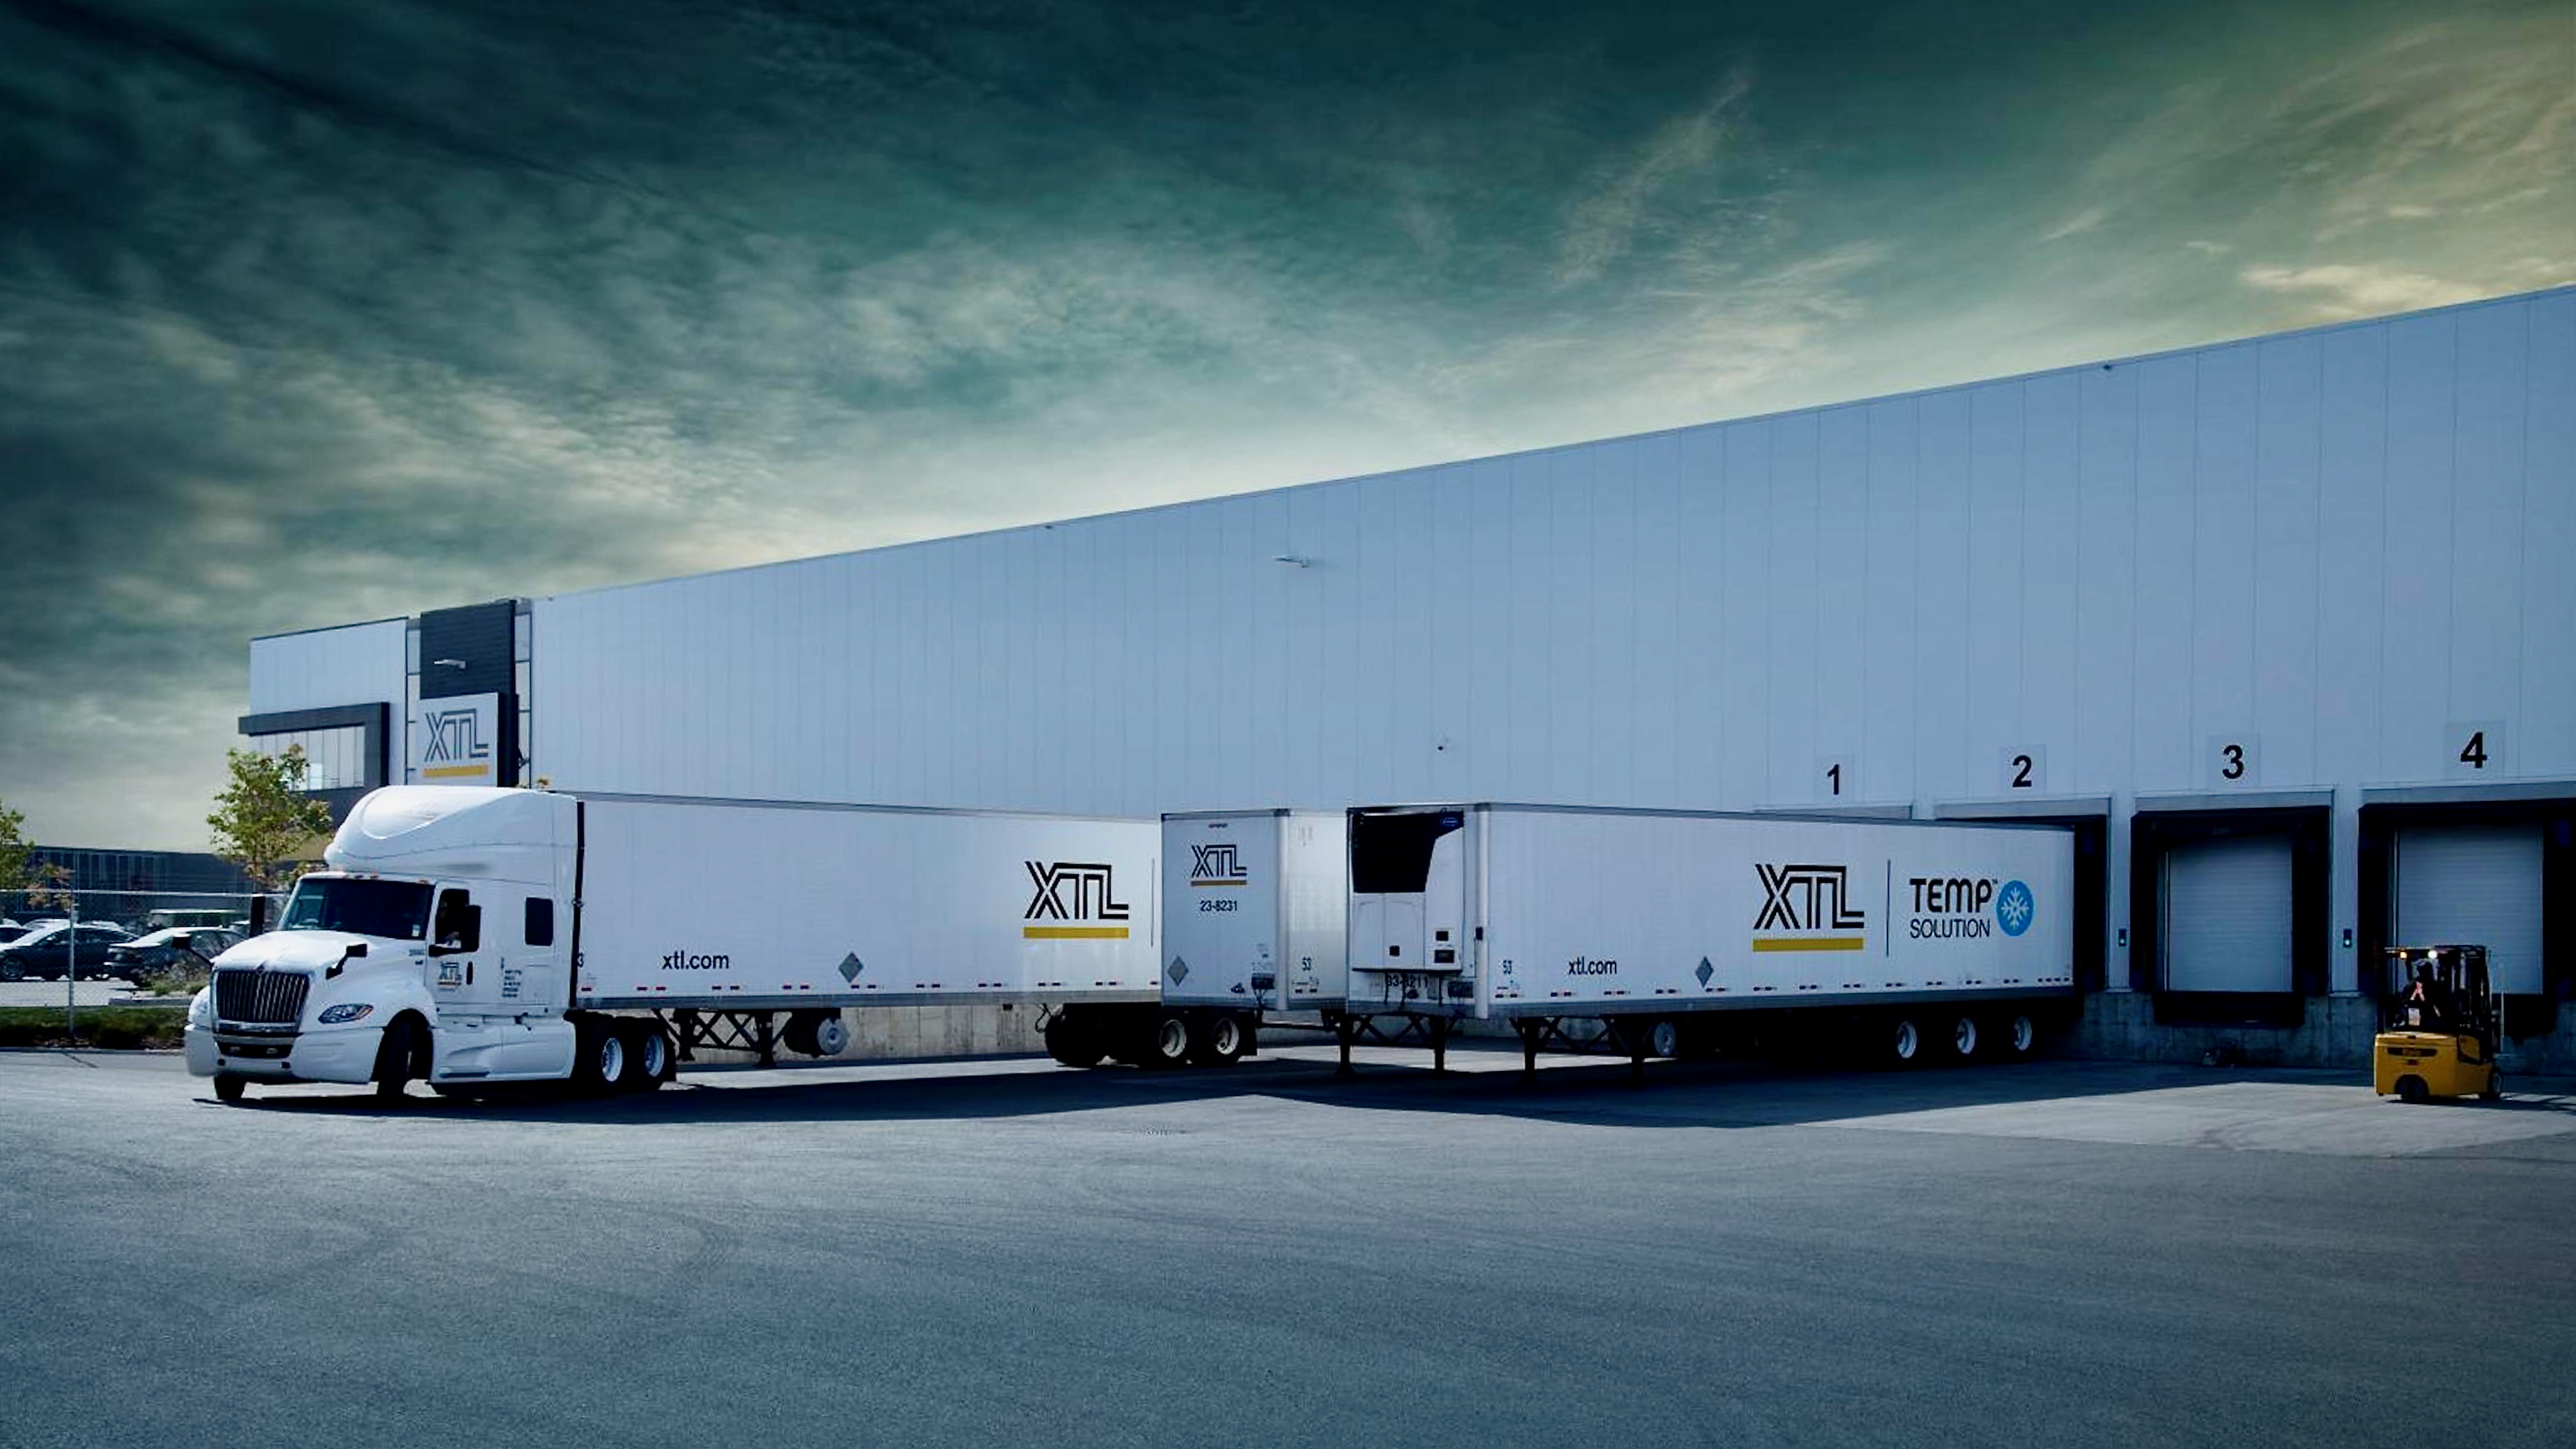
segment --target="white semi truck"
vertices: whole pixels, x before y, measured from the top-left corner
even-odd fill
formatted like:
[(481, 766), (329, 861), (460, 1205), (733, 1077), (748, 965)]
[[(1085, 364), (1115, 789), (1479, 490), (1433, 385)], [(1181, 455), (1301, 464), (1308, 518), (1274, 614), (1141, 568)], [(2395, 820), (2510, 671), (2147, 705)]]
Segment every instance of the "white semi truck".
[(1344, 1071), (1354, 1033), (1378, 1015), (1418, 1020), (1440, 1054), (1452, 1021), (1511, 1021), (1522, 1040), (1525, 1069), (1550, 1042), (1574, 1045), (1567, 1023), (1600, 1022), (1598, 1037), (1641, 1068), (1645, 1058), (1788, 1042), (1857, 1045), (1894, 1062), (2031, 1054), (2045, 1025), (2075, 1008), (2072, 832), (2056, 827), (1779, 817), (1495, 804), (1361, 808), (1349, 816), (1351, 969), (1340, 1035)]
[(1347, 979), (1346, 815), (1341, 811), (1267, 809), (1168, 814), (1162, 819), (1160, 1008), (1140, 1042), (1132, 1007), (1073, 1003), (1054, 1012), (1048, 1026), (1048, 1050), (1065, 1065), (1092, 1066), (1111, 1056), (1158, 1065), (1229, 1063), (1256, 1050), (1258, 1028), (1274, 1013), (1313, 1013), (1331, 1021), (1343, 1008)]
[(658, 1087), (690, 1044), (837, 1055), (846, 1043), (845, 1007), (975, 1002), (1088, 1007), (1112, 1047), (1139, 1056), (1159, 1025), (1156, 822), (976, 812), (637, 799), (510, 789), (402, 786), (373, 791), (355, 806), (325, 855), (329, 868), (299, 880), (276, 929), (226, 951), (188, 1011), (187, 1064), (229, 1102), (259, 1082), (369, 1083), (395, 1097), (414, 1079), (459, 1096), (516, 1083), (566, 1083), (594, 1091)]

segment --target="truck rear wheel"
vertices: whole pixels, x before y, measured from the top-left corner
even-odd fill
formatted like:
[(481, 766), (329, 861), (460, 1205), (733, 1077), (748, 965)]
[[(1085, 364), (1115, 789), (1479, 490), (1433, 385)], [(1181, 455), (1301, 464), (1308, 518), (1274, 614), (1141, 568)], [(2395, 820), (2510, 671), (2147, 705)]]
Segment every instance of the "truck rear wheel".
[(637, 1092), (655, 1091), (670, 1074), (671, 1052), (669, 1040), (656, 1023), (639, 1023), (627, 1028), (625, 1077), (618, 1084), (619, 1090)]
[(576, 1050), (573, 1079), (575, 1089), (589, 1095), (615, 1091), (626, 1076), (628, 1055), (626, 1037), (612, 1025), (596, 1018), (584, 1016), (576, 1021)]

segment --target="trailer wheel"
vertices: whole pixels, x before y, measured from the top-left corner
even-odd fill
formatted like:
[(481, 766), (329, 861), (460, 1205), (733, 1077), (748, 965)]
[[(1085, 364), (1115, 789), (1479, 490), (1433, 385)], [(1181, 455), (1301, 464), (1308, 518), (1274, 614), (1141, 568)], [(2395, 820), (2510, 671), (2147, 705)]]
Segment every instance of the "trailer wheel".
[(2036, 1049), (2038, 1036), (2036, 1023), (2028, 1013), (2018, 1013), (2009, 1018), (2004, 1030), (2004, 1045), (2008, 1056), (2016, 1060), (2028, 1058)]
[(1153, 1067), (1170, 1068), (1184, 1065), (1191, 1059), (1194, 1033), (1189, 1019), (1184, 1013), (1168, 1012), (1156, 1018), (1147, 1046), (1146, 1065)]
[(1058, 1011), (1048, 1021), (1044, 1029), (1044, 1042), (1049, 1055), (1061, 1065), (1084, 1069), (1096, 1068), (1106, 1055), (1098, 1034), (1088, 1021), (1070, 1011)]
[(1909, 1066), (1917, 1061), (1921, 1053), (1922, 1035), (1915, 1020), (1910, 1017), (1897, 1017), (1890, 1023), (1886, 1042), (1892, 1064), (1899, 1066)]
[(229, 1104), (242, 1102), (246, 1093), (247, 1080), (240, 1075), (225, 1073), (214, 1076), (213, 1089), (218, 1101)]
[(1954, 1023), (1951, 1043), (1956, 1059), (1963, 1061), (1974, 1059), (1978, 1048), (1980, 1035), (1979, 1026), (1974, 1017), (1962, 1014)]
[(1660, 1058), (1677, 1058), (1683, 1055), (1684, 1047), (1683, 1033), (1678, 1022), (1668, 1017), (1653, 1021), (1648, 1028), (1646, 1042), (1648, 1054)]
[(419, 1071), (420, 1046), (417, 1025), (412, 1017), (405, 1015), (399, 1017), (385, 1029), (381, 1039), (374, 1074), (374, 1092), (378, 1100), (387, 1102), (403, 1100), (408, 1082), (414, 1075), (426, 1075)]
[(1237, 1013), (1221, 1012), (1203, 1022), (1192, 1045), (1193, 1064), (1205, 1066), (1230, 1066), (1247, 1053), (1248, 1035), (1243, 1018)]

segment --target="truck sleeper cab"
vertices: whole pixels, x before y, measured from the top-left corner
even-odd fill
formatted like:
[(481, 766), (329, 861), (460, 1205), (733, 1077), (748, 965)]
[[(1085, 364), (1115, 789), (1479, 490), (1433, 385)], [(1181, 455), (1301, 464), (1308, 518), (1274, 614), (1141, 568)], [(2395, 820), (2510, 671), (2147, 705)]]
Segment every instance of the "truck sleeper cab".
[[(217, 957), (209, 984), (190, 1004), (184, 1039), (189, 1070), (213, 1079), (218, 1099), (236, 1102), (254, 1082), (374, 1083), (381, 1097), (398, 1098), (413, 1079), (459, 1096), (494, 1083), (568, 1081), (594, 1089), (649, 1089), (672, 1075), (673, 1045), (657, 1021), (571, 1011), (571, 949), (563, 923), (571, 800), (536, 792), (441, 790), (434, 801), (406, 801), (416, 790), (383, 790), (363, 801), (330, 847), (333, 866), (408, 863), (428, 868), (417, 874), (335, 868), (299, 879), (275, 931), (245, 941)], [(438, 829), (469, 818), (471, 830)]]

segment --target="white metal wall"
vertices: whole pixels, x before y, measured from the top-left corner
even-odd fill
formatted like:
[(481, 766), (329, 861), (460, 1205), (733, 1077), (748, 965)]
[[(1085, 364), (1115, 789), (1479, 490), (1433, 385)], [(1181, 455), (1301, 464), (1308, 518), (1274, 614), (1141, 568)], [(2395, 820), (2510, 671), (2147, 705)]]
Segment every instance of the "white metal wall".
[[(263, 714), (381, 702), (388, 704), (397, 731), (405, 712), (405, 619), (386, 620), (252, 640), (248, 713)], [(398, 747), (395, 768), (400, 769)]]
[[(2111, 795), (2116, 826), (2141, 794), (2334, 788), (2334, 920), (2355, 917), (2350, 864), (2363, 785), (2576, 776), (2576, 433), (2576, 288), (1868, 402), (1119, 515), (540, 600), (534, 606), (535, 771), (562, 786), (600, 790), (1146, 815), (1188, 809), (1464, 798), (1725, 809)], [(2129, 920), (2125, 829), (2111, 831), (2110, 924)]]

